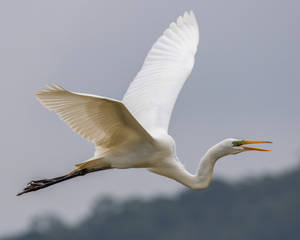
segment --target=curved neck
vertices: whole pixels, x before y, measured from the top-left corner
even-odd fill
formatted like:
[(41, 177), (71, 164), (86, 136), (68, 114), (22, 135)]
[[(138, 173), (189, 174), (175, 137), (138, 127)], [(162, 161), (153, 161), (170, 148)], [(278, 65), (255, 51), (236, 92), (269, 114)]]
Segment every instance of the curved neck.
[(200, 161), (200, 162), (195, 175), (188, 172), (180, 162), (176, 160), (174, 165), (174, 161), (171, 167), (169, 166), (163, 169), (151, 169), (151, 171), (159, 174), (173, 179), (192, 189), (205, 189), (210, 185), (212, 178), (214, 166), (216, 162), (220, 157), (216, 152), (214, 147), (211, 147), (206, 153)]
[(214, 147), (213, 147), (209, 149), (200, 161), (196, 173), (196, 175), (194, 175), (196, 188), (197, 189), (207, 188), (210, 184), (212, 180), (212, 178), (214, 167), (216, 162), (220, 157), (216, 152)]

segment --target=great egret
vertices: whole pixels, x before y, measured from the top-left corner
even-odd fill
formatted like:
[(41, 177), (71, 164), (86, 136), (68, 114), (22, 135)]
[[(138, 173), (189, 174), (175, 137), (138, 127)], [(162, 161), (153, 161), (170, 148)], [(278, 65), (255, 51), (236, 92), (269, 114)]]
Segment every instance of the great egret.
[(60, 118), (66, 122), (80, 136), (94, 143), (96, 147), (94, 156), (84, 162), (77, 164), (75, 170), (63, 176), (55, 178), (31, 181), (19, 195), (44, 188), (62, 181), (96, 171), (108, 169), (146, 168), (152, 172), (175, 180), (192, 189), (203, 189), (208, 187), (211, 181), (214, 165), (219, 158), (231, 154), (235, 154), (250, 150), (265, 151), (269, 150), (245, 146), (245, 144), (264, 143), (271, 143), (267, 141), (251, 141), (229, 138), (222, 141), (209, 149), (201, 160), (195, 175), (190, 174), (176, 157), (175, 142), (168, 132), (169, 121), (177, 96), (194, 65), (194, 56), (197, 50), (199, 39), (199, 33), (197, 21), (192, 10), (177, 18), (177, 23), (171, 23), (169, 27), (155, 43), (149, 52), (141, 69), (134, 80), (130, 85), (122, 101), (93, 95), (71, 92), (56, 84), (48, 85), (48, 89), (43, 89), (37, 92), (36, 96), (40, 103), (50, 110), (56, 112)]

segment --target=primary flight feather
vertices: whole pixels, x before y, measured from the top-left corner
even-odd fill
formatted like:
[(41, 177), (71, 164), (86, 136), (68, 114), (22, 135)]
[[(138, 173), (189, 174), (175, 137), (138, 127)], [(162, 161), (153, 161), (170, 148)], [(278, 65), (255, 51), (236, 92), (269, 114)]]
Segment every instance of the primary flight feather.
[(194, 65), (194, 57), (197, 51), (199, 40), (199, 33), (197, 21), (193, 12), (185, 12), (185, 13), (169, 26), (154, 44), (148, 54), (141, 69), (130, 85), (126, 93), (121, 101), (93, 95), (71, 92), (56, 84), (50, 86), (37, 92), (36, 96), (40, 103), (50, 110), (56, 112), (58, 116), (68, 124), (74, 132), (95, 144), (95, 152), (93, 157), (76, 165), (75, 169), (66, 175), (54, 178), (31, 181), (19, 195), (44, 188), (63, 181), (92, 172), (116, 168), (120, 169), (133, 168), (146, 168), (152, 172), (171, 178), (193, 189), (203, 189), (209, 186), (212, 176), (214, 165), (218, 159), (224, 156), (251, 150), (268, 151), (264, 149), (246, 146), (244, 144), (265, 143), (269, 141), (253, 141), (228, 138), (210, 148), (201, 160), (195, 175), (188, 172), (177, 158), (175, 150), (175, 142), (168, 132), (169, 122), (176, 99), (185, 81), (190, 74)]
[(122, 101), (126, 105), (129, 110), (142, 125), (146, 130), (150, 131), (156, 129), (163, 129), (167, 132), (172, 111), (177, 97), (185, 81), (191, 73), (194, 63), (194, 57), (197, 51), (197, 47), (199, 42), (199, 32), (197, 22), (193, 12), (188, 13), (186, 12), (183, 17), (179, 17), (176, 23), (171, 23), (169, 27), (155, 43), (149, 52), (141, 69), (129, 87)]

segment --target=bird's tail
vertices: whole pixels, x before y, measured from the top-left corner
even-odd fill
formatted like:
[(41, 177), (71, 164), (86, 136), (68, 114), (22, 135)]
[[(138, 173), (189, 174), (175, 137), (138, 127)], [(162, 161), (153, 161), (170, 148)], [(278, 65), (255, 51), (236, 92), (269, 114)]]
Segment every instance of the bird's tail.
[(105, 168), (89, 169), (85, 168), (81, 169), (76, 169), (68, 174), (62, 176), (49, 179), (36, 180), (29, 182), (22, 192), (18, 193), (17, 196), (19, 196), (25, 193), (29, 193), (28, 192), (40, 190), (40, 189), (45, 188), (63, 181), (74, 178), (74, 177), (83, 176), (87, 174), (92, 172), (104, 170), (112, 168), (110, 167), (103, 167)]

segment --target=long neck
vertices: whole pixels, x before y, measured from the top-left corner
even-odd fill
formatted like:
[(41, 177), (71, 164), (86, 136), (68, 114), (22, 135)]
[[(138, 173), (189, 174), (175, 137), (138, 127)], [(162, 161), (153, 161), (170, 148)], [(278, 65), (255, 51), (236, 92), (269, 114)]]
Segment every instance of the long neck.
[(212, 178), (214, 166), (216, 162), (220, 157), (216, 152), (215, 147), (211, 147), (206, 153), (200, 161), (198, 168), (195, 175), (192, 174), (187, 171), (182, 164), (178, 161), (170, 168), (166, 168), (163, 172), (161, 171), (152, 171), (173, 179), (192, 189), (204, 189), (208, 187), (210, 185)]
[(197, 189), (207, 188), (210, 184), (212, 180), (212, 177), (214, 168), (216, 161), (221, 157), (216, 153), (215, 148), (216, 147), (211, 147), (202, 158), (199, 163), (199, 165), (196, 172), (196, 175), (194, 175), (196, 188)]

